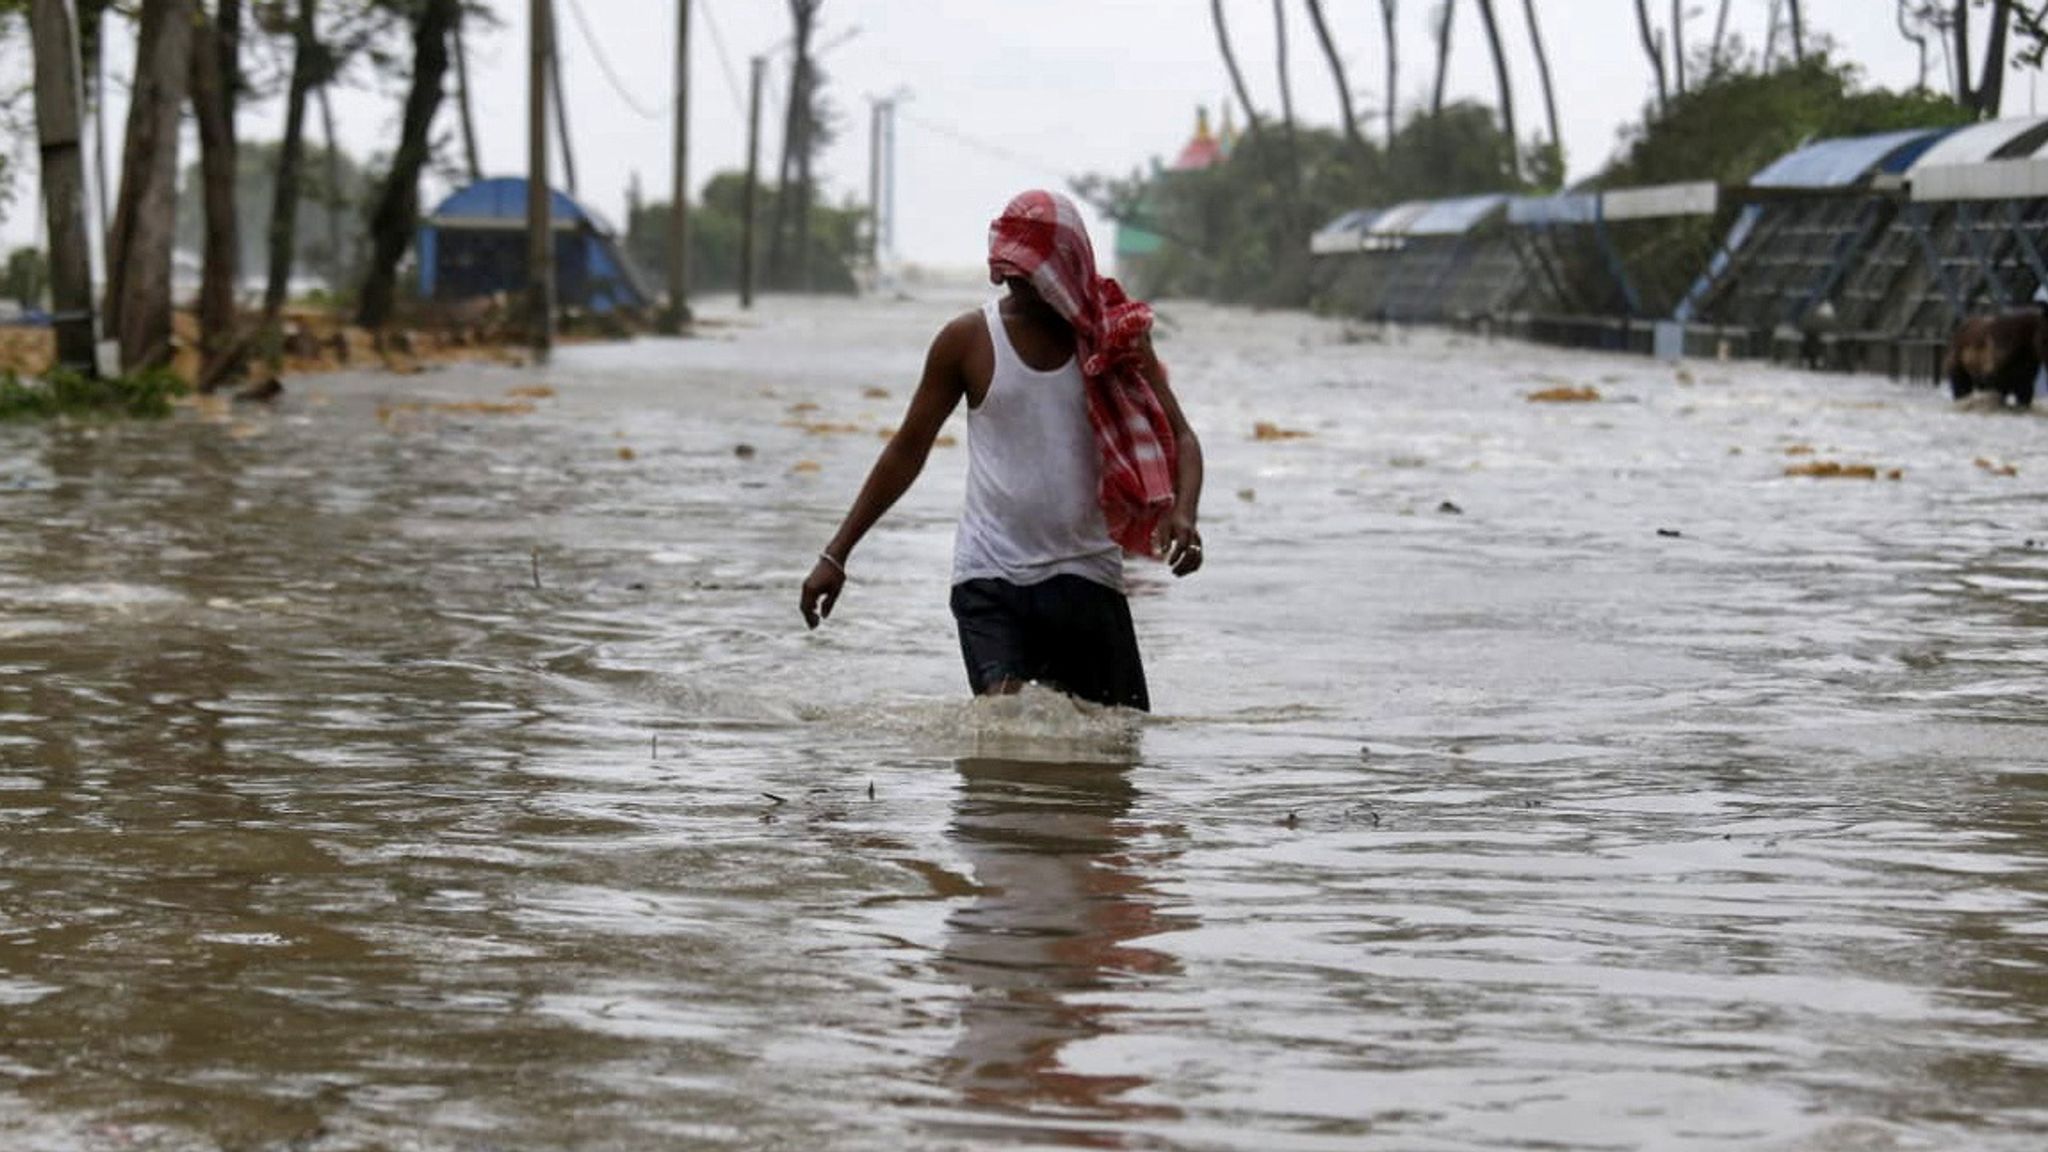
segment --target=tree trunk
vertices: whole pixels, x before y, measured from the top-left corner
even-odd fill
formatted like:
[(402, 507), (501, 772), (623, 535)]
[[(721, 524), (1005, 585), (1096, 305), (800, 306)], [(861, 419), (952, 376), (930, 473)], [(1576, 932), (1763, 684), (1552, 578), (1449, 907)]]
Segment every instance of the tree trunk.
[(1795, 63), (1803, 63), (1805, 59), (1804, 27), (1801, 0), (1787, 0), (1787, 6), (1789, 11), (1793, 49)]
[(1285, 0), (1273, 0), (1277, 74), (1282, 111), (1282, 137), (1285, 149), (1284, 162), (1286, 166), (1285, 178), (1291, 204), (1299, 204), (1301, 197), (1301, 170), (1297, 128), (1292, 99)]
[[(221, 0), (217, 18), (209, 21), (203, 12), (197, 13), (191, 62), (191, 98), (200, 140), (204, 214), (203, 271), (197, 314), (202, 363), (210, 367), (233, 345), (239, 265), (239, 232), (235, 199), (237, 164), (233, 103), (238, 74), (239, 0)], [(201, 387), (214, 383), (213, 372), (202, 370)]]
[(461, 0), (425, 0), (414, 29), (414, 68), (402, 123), (399, 144), (371, 220), (372, 253), (361, 294), (358, 322), (367, 328), (380, 328), (390, 317), (395, 301), (397, 265), (412, 241), (419, 219), (419, 175), (429, 156), (431, 127), (440, 104), (449, 63), (448, 39), (460, 15)]
[(1514, 92), (1492, 0), (1476, 0), (1493, 59), (1504, 131), (1507, 139), (1509, 172), (1518, 182), (1521, 176), (1520, 147), (1514, 103)]
[(814, 290), (814, 264), (811, 246), (811, 230), (815, 192), (813, 173), (814, 151), (814, 131), (819, 122), (816, 104), (816, 67), (806, 52), (803, 68), (804, 77), (803, 90), (805, 105), (801, 120), (800, 145), (796, 157), (797, 179), (797, 201), (795, 205), (793, 245), (797, 264), (798, 286), (804, 293)]
[(340, 161), (331, 96), (333, 84), (331, 77), (317, 89), (325, 146), (325, 190), (324, 205), (328, 229), (328, 257), (325, 270), (325, 278), (331, 287), (339, 287), (348, 277), (349, 265), (343, 218), (345, 201)]
[(1449, 61), (1451, 53), (1456, 0), (1444, 0), (1437, 37), (1438, 51), (1437, 72), (1432, 103), (1432, 115), (1441, 115), (1445, 103)]
[(1523, 0), (1525, 16), (1539, 73), (1551, 142), (1561, 161), (1563, 154), (1563, 146), (1553, 78), (1534, 0)]
[(770, 224), (767, 270), (770, 284), (785, 288), (790, 281), (788, 264), (789, 234), (792, 209), (808, 214), (808, 204), (797, 206), (792, 203), (792, 185), (796, 184), (797, 158), (809, 145), (809, 44), (815, 16), (821, 0), (790, 0), (794, 37), (794, 52), (773, 213)]
[(1221, 0), (1211, 0), (1212, 20), (1221, 53), (1235, 93), (1247, 119), (1247, 133), (1253, 142), (1254, 150), (1263, 154), (1261, 121), (1252, 102), (1230, 40)]
[(96, 356), (85, 165), (83, 152), (78, 35), (65, 0), (34, 0), (29, 15), (34, 61), (35, 108), (41, 160), (41, 191), (46, 211), (49, 257), (49, 284), (59, 365), (91, 375), (95, 370)]
[(1713, 38), (1711, 44), (1709, 58), (1711, 71), (1717, 74), (1722, 71), (1722, 55), (1726, 38), (1726, 32), (1732, 4), (1732, 0), (1720, 0), (1719, 9)]
[(1647, 56), (1652, 64), (1660, 113), (1668, 106), (1669, 94), (1661, 41), (1653, 32), (1645, 0), (1634, 0), (1641, 42)]
[[(1917, 26), (1914, 22), (1917, 17), (1910, 0), (1897, 0), (1896, 19), (1901, 36), (1915, 46), (1918, 54), (1918, 79), (1917, 88), (1924, 91), (1927, 86), (1928, 60), (1928, 43), (1924, 27)], [(1723, 12), (1725, 17), (1727, 0), (1723, 0)]]
[(1398, 62), (1399, 56), (1397, 23), (1398, 13), (1398, 0), (1380, 0), (1384, 36), (1387, 55), (1386, 78), (1386, 145), (1390, 152), (1398, 133)]
[(292, 27), (294, 62), (287, 96), (285, 125), (274, 178), (272, 207), (268, 228), (268, 271), (263, 311), (264, 328), (274, 328), (287, 298), (294, 263), (297, 216), (302, 187), (305, 106), (307, 98), (321, 72), (321, 47), (317, 41), (315, 22), (317, 0), (301, 0)]
[(1995, 0), (1991, 17), (1992, 23), (1980, 80), (1977, 86), (1975, 110), (1980, 119), (1995, 119), (2000, 115), (2007, 66), (2006, 53), (2012, 17), (2012, 0)]
[(1969, 25), (1970, 0), (1955, 0), (1952, 13), (1951, 26), (1956, 64), (1953, 75), (1956, 102), (1968, 108), (1974, 108), (1976, 97), (1973, 87)]
[(108, 255), (107, 329), (119, 342), (123, 369), (132, 370), (167, 361), (170, 352), (173, 307), (171, 279), (180, 112), (186, 93), (193, 28), (193, 0), (146, 0), (142, 7), (121, 184)]
[(1320, 0), (1307, 0), (1310, 16), (1337, 90), (1340, 112), (1346, 136), (1362, 160), (1370, 155), (1358, 124), (1354, 102), (1340, 54), (1330, 33)]
[(1684, 0), (1672, 0), (1671, 57), (1674, 79), (1674, 91), (1682, 96), (1688, 89), (1684, 41)]
[(482, 172), (474, 122), (466, 56), (463, 20), (459, 17), (453, 36), (453, 54), (457, 77), (457, 90), (461, 129), (468, 177), (472, 183), (482, 180)]

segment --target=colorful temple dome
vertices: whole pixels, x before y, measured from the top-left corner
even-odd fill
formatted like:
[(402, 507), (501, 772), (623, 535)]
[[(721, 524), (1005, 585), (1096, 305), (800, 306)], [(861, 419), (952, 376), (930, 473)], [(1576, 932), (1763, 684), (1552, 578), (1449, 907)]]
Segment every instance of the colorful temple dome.
[(1183, 148), (1171, 166), (1173, 171), (1194, 171), (1209, 168), (1227, 158), (1229, 142), (1228, 137), (1234, 133), (1228, 122), (1229, 113), (1227, 107), (1224, 134), (1221, 138), (1212, 132), (1207, 107), (1198, 108), (1195, 134)]

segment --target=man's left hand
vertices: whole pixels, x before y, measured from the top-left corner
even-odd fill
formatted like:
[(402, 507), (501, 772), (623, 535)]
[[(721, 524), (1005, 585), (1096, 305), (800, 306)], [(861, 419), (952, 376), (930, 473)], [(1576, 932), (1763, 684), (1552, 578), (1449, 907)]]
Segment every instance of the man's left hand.
[(1200, 569), (1203, 562), (1203, 543), (1192, 516), (1176, 512), (1161, 524), (1157, 541), (1159, 555), (1176, 577), (1185, 577)]

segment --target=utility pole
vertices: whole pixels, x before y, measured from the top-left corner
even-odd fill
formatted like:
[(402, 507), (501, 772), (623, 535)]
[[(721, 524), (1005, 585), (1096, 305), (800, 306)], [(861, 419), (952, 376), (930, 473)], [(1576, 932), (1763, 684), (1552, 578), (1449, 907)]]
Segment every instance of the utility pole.
[(670, 306), (663, 329), (672, 334), (680, 334), (693, 318), (688, 302), (688, 282), (690, 273), (688, 179), (690, 64), (689, 43), (689, 21), (691, 0), (678, 0), (678, 30), (675, 91), (675, 136), (668, 260)]
[(759, 175), (760, 118), (766, 59), (756, 55), (750, 62), (750, 89), (747, 164), (743, 200), (742, 236), (739, 272), (741, 306), (750, 309), (753, 303), (755, 271), (755, 240)]
[(888, 106), (888, 97), (871, 98), (869, 176), (869, 192), (870, 258), (878, 283), (882, 260), (881, 230), (882, 226), (881, 191), (882, 185), (882, 139), (885, 110)]
[(76, 33), (68, 0), (33, 0), (30, 17), (35, 73), (35, 96), (41, 157), (43, 195), (48, 229), (52, 298), (59, 365), (91, 375), (95, 373), (96, 321), (93, 307), (80, 106), (81, 75)]
[(553, 4), (551, 0), (547, 6), (547, 43), (549, 83), (552, 92), (558, 136), (561, 147), (566, 187), (571, 198), (579, 195), (578, 184), (562, 85), (562, 72), (560, 64), (558, 26), (555, 21)]
[(895, 129), (898, 106), (908, 95), (909, 89), (901, 87), (887, 95), (871, 98), (869, 204), (871, 260), (878, 282), (885, 257), (893, 248), (895, 167)]
[(554, 242), (551, 214), (551, 191), (548, 180), (548, 82), (552, 52), (552, 16), (550, 0), (529, 0), (529, 157), (527, 211), (528, 243), (528, 332), (530, 346), (538, 362), (546, 362), (552, 350), (555, 307)]

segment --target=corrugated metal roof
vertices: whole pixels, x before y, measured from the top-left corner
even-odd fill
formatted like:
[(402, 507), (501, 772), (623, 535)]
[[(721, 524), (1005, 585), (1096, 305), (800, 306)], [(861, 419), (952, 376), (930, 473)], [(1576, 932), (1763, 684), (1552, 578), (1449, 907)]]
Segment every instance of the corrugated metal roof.
[(1916, 129), (1874, 135), (1823, 140), (1803, 147), (1778, 159), (1756, 175), (1750, 183), (1764, 187), (1813, 188), (1839, 188), (1852, 186), (1877, 173), (1901, 173), (1911, 166), (1922, 154), (1949, 133), (1949, 129)]
[(1915, 160), (1910, 171), (1930, 166), (1978, 163), (1995, 158), (2002, 149), (2033, 130), (2048, 124), (2048, 117), (2006, 119), (1970, 125), (1954, 131), (1936, 142)]
[[(527, 180), (519, 177), (502, 177), (482, 180), (452, 193), (437, 206), (427, 221), (430, 226), (444, 219), (471, 227), (479, 227), (492, 220), (514, 222), (523, 229), (526, 212)], [(558, 227), (563, 220), (591, 223), (598, 231), (609, 234), (613, 231), (606, 222), (559, 190), (551, 190), (551, 216)]]
[(1428, 205), (1426, 211), (1410, 224), (1406, 234), (1416, 236), (1455, 236), (1467, 234), (1503, 207), (1509, 198), (1499, 193), (1437, 201)]
[(1371, 235), (1385, 237), (1403, 237), (1411, 234), (1413, 223), (1431, 209), (1433, 203), (1425, 201), (1410, 201), (1392, 207), (1379, 214), (1371, 223), (1367, 229)]
[(1539, 227), (1569, 225), (1591, 225), (1598, 220), (1600, 212), (1600, 195), (1596, 193), (1568, 193), (1545, 197), (1515, 197), (1508, 202), (1508, 219), (1514, 226)]

